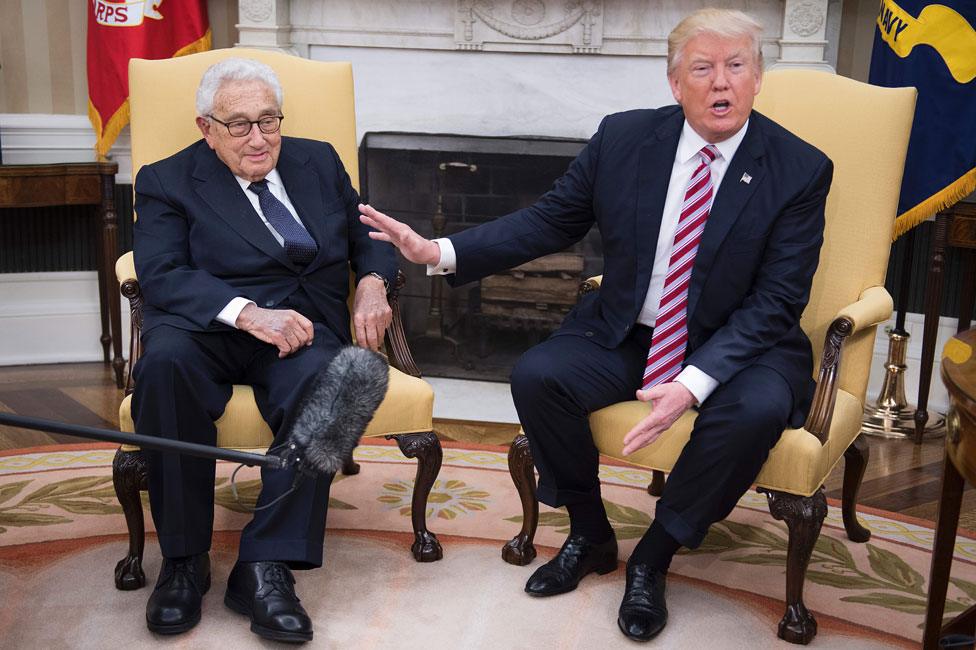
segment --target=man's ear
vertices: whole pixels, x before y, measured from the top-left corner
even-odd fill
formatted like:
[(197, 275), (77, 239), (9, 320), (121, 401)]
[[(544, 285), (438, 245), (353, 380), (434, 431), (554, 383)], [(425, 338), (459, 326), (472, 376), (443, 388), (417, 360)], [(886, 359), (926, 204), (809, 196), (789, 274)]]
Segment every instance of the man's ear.
[(196, 123), (203, 137), (207, 142), (211, 149), (215, 148), (211, 140), (212, 135), (211, 130), (212, 126), (211, 122), (206, 118), (199, 115), (196, 119)]
[(678, 77), (676, 73), (671, 73), (673, 74), (668, 74), (668, 79), (669, 83), (673, 96), (678, 104), (681, 104), (681, 92), (680, 85)]

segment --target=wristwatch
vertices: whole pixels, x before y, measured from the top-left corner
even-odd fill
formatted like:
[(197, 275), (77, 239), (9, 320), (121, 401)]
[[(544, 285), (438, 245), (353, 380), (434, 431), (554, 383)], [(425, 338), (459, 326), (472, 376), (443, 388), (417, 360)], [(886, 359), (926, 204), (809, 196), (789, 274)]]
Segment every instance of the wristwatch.
[(386, 292), (389, 293), (389, 283), (387, 279), (378, 272), (368, 272), (365, 276), (372, 276), (382, 281)]

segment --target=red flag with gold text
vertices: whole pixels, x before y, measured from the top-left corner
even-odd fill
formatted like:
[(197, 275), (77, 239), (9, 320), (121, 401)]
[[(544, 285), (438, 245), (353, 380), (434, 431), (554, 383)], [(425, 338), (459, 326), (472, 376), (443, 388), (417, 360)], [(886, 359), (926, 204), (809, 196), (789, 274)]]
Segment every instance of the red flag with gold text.
[(102, 155), (106, 154), (121, 130), (129, 122), (128, 87), (128, 63), (131, 58), (164, 59), (211, 49), (211, 38), (205, 0), (88, 0), (87, 68), (89, 95), (89, 116), (96, 135), (96, 150)]

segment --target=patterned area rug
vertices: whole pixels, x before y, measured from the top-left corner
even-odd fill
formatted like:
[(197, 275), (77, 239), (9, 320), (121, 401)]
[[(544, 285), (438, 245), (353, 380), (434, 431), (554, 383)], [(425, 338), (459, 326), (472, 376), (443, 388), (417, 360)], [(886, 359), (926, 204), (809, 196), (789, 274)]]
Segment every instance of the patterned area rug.
[[(511, 567), (500, 560), (501, 545), (519, 529), (520, 509), (502, 448), (445, 443), (443, 468), (429, 500), (428, 523), (444, 544), (445, 559), (434, 564), (416, 564), (410, 556), (410, 499), (415, 465), (393, 445), (373, 441), (356, 449), (362, 472), (333, 483), (323, 570), (297, 574), (299, 592), (316, 625), (315, 647), (540, 647), (633, 646), (616, 631), (615, 619), (623, 584), (623, 571), (587, 578), (576, 592), (551, 599), (531, 599), (521, 591), (525, 580), (564, 540), (568, 522), (564, 511), (543, 508), (537, 543), (540, 558), (528, 567)], [(152, 645), (160, 640), (146, 630), (143, 618), (148, 589), (124, 593), (113, 589), (112, 570), (127, 548), (124, 521), (111, 484), (112, 449), (97, 445), (73, 445), (0, 456), (0, 624), (0, 647), (99, 647)], [(877, 511), (862, 513), (861, 522), (873, 532), (871, 542), (856, 545), (845, 538), (838, 504), (832, 503), (808, 573), (805, 601), (820, 623), (814, 647), (915, 647), (920, 639), (933, 530), (931, 524)], [(785, 525), (770, 518), (763, 496), (748, 492), (729, 519), (714, 526), (702, 547), (676, 557), (669, 580), (670, 623), (656, 645), (661, 647), (760, 648), (789, 646), (775, 638), (776, 624), (782, 615), (787, 539)], [(258, 644), (243, 620), (222, 606), (223, 583), (234, 561), (238, 536), (259, 487), (256, 470), (241, 470), (236, 481), (243, 505), (233, 498), (229, 478), (234, 465), (218, 463), (214, 541), (214, 587), (206, 600), (203, 623), (180, 639), (179, 647), (211, 647), (216, 643)], [(613, 463), (601, 466), (606, 504), (621, 545), (621, 564), (652, 519), (653, 499), (644, 491), (651, 474)], [(976, 541), (967, 533), (958, 538), (946, 613), (952, 616), (976, 602)], [(144, 565), (151, 584), (158, 570), (159, 556), (150, 532)]]

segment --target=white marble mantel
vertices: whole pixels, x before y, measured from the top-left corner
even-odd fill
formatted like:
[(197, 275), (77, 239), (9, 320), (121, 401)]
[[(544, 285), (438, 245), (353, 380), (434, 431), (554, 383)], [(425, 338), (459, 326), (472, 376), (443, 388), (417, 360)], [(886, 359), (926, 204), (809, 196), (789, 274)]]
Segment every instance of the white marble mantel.
[[(381, 130), (497, 135), (534, 135), (589, 137), (605, 113), (673, 102), (665, 78), (666, 37), (683, 15), (706, 4), (700, 0), (239, 0), (239, 45), (280, 49), (318, 60), (349, 60), (355, 68), (358, 133)], [(842, 0), (731, 0), (721, 5), (746, 10), (764, 25), (763, 51), (768, 68), (789, 65), (834, 70)]]

